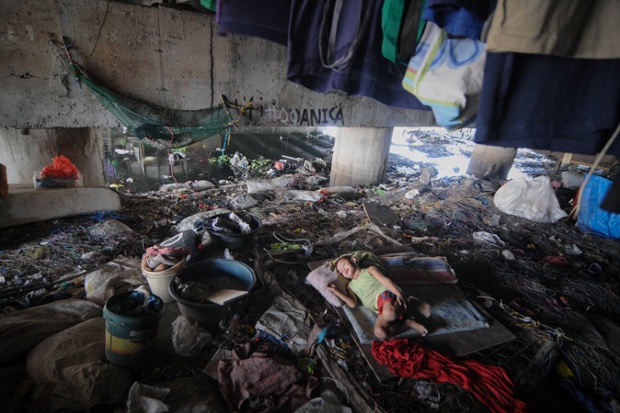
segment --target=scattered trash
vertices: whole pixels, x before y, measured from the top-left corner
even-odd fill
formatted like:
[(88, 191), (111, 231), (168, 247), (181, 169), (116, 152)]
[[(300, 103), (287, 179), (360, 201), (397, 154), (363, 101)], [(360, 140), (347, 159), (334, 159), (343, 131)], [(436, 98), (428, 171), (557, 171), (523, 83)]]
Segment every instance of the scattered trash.
[(108, 309), (115, 314), (126, 317), (140, 317), (158, 312), (162, 309), (162, 304), (159, 298), (151, 294), (142, 286), (130, 293), (129, 295), (124, 295), (122, 300), (119, 300), (109, 304)]
[(164, 388), (138, 383), (140, 382), (135, 382), (130, 388), (126, 405), (127, 407), (127, 412), (148, 413), (164, 413), (169, 411), (169, 405), (163, 402), (171, 390), (168, 388)]
[(506, 246), (506, 244), (498, 235), (494, 234), (484, 231), (473, 232), (473, 236), (475, 240), (483, 242), (489, 245), (502, 248)]
[(500, 215), (496, 214), (494, 214), (489, 221), (488, 224), (490, 226), (496, 227), (500, 225)]
[(202, 349), (211, 341), (212, 337), (211, 333), (201, 327), (199, 327), (197, 323), (191, 323), (188, 318), (183, 315), (181, 315), (176, 318), (172, 324), (173, 329), (172, 334), (172, 341), (175, 352), (179, 355), (185, 357), (190, 357), (199, 354)]
[(133, 230), (126, 225), (116, 220), (112, 219), (95, 225), (88, 230), (91, 236), (104, 239), (110, 239), (123, 236), (128, 236), (132, 234)]
[(547, 256), (543, 258), (543, 261), (557, 267), (566, 267), (570, 266), (570, 264), (568, 260), (563, 256)]
[(515, 259), (515, 257), (513, 253), (509, 250), (504, 250), (502, 251), (502, 255), (506, 260), (510, 261), (514, 261)]
[(582, 254), (582, 251), (574, 244), (570, 244), (572, 245), (567, 245), (564, 250), (564, 252), (568, 255), (570, 255), (577, 256)]
[(42, 297), (41, 302), (43, 304), (50, 303), (55, 301), (67, 299), (72, 297), (71, 293), (70, 293), (66, 291), (56, 291), (58, 292), (51, 293)]
[(419, 195), (420, 193), (421, 192), (417, 189), (412, 189), (405, 194), (405, 198), (408, 199), (412, 199)]
[(441, 397), (436, 385), (431, 382), (423, 380), (420, 380), (415, 383), (414, 388), (414, 392), (413, 396), (422, 401), (426, 402), (428, 406), (434, 409), (439, 409), (439, 404), (438, 404), (441, 399)]
[(593, 263), (591, 263), (588, 267), (588, 272), (593, 275), (597, 275), (601, 273), (602, 272), (602, 268), (601, 265), (595, 262)]

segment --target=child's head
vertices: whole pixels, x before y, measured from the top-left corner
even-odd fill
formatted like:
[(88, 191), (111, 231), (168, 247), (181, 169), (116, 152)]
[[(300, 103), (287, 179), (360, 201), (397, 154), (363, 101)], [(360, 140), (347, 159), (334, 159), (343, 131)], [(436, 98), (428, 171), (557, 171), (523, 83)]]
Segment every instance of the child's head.
[(355, 263), (355, 259), (348, 256), (340, 257), (336, 262), (335, 267), (337, 272), (345, 278), (352, 279), (355, 273), (358, 268)]

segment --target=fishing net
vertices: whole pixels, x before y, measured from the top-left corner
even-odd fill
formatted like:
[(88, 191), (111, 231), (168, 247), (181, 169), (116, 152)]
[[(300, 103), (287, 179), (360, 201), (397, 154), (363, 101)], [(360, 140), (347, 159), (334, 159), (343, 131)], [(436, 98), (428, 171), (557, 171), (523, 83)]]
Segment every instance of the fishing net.
[(86, 74), (82, 67), (74, 61), (69, 53), (67, 46), (55, 44), (64, 50), (63, 60), (80, 85), (85, 83), (101, 102), (131, 134), (150, 146), (162, 149), (182, 148), (215, 135), (228, 133), (235, 123), (223, 105), (197, 110), (179, 110), (167, 108), (143, 102), (115, 91), (104, 86)]

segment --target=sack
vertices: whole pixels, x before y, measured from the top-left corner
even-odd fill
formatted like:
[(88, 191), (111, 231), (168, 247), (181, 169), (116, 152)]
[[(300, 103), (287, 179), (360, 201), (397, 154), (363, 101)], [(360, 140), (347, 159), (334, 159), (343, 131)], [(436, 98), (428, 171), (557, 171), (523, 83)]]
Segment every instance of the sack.
[(562, 218), (566, 217), (568, 214), (560, 208), (559, 202), (551, 186), (549, 177), (545, 176), (540, 176), (536, 178), (528, 178), (510, 181), (498, 189), (494, 197), (494, 204), (500, 210), (508, 214), (522, 217), (540, 223), (553, 223)]

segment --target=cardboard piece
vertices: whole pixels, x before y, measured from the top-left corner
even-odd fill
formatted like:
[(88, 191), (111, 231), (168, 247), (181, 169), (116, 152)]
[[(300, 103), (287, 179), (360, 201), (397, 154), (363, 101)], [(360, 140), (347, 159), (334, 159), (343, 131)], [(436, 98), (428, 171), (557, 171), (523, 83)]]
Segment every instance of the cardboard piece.
[(211, 302), (216, 304), (223, 305), (230, 301), (249, 293), (247, 292), (249, 291), (230, 289), (223, 289), (214, 293), (206, 299)]

